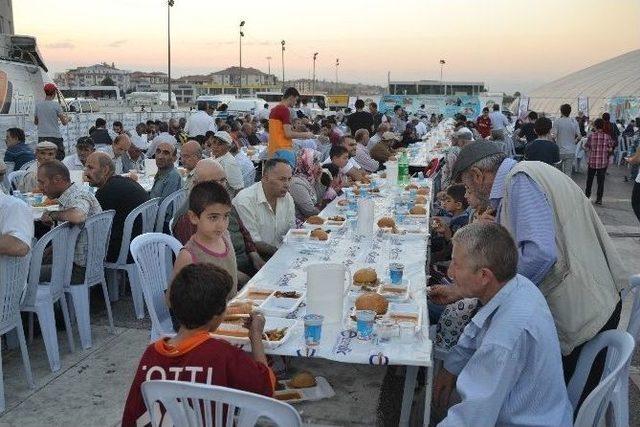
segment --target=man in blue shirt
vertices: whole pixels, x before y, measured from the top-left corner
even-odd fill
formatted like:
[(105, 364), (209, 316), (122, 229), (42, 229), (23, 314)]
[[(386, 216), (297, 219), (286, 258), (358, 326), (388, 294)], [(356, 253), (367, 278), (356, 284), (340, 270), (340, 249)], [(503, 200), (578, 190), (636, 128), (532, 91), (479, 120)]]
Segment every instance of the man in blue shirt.
[(449, 272), (459, 293), (465, 297), (478, 298), (482, 305), (447, 356), (434, 385), (434, 405), (446, 409), (454, 384), (462, 401), (449, 408), (446, 418), (438, 426), (483, 426), (506, 425), (572, 426), (573, 412), (563, 379), (560, 347), (552, 315), (542, 294), (530, 280), (517, 274), (518, 256), (515, 244), (506, 228), (494, 223), (474, 223), (459, 230), (453, 237), (453, 255)]
[(19, 128), (9, 128), (6, 133), (6, 144), (7, 148), (4, 157), (4, 163), (10, 162), (14, 163), (13, 170), (18, 170), (25, 164), (34, 160), (35, 160), (35, 155), (33, 151), (25, 142), (25, 134), (23, 130)]

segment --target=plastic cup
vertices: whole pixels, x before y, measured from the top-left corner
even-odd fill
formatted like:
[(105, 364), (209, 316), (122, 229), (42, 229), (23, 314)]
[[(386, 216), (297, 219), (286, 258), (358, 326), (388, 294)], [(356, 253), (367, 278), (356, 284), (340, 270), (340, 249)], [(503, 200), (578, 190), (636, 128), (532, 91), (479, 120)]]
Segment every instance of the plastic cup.
[(389, 275), (391, 283), (395, 285), (399, 285), (402, 283), (403, 275), (404, 265), (400, 263), (393, 263), (389, 264)]
[(412, 322), (398, 322), (400, 341), (402, 343), (411, 343), (415, 341), (416, 325)]
[(376, 313), (375, 311), (371, 310), (357, 310), (355, 314), (356, 314), (357, 333), (357, 338), (361, 340), (371, 340), (373, 333), (373, 329)]
[(377, 328), (377, 332), (378, 338), (380, 343), (388, 343), (390, 340), (398, 335), (398, 327), (394, 321), (390, 319), (383, 319), (378, 323)]
[(304, 332), (305, 342), (307, 346), (315, 346), (319, 344), (321, 339), (322, 331), (322, 325), (324, 316), (315, 314), (308, 314), (303, 317), (304, 327)]

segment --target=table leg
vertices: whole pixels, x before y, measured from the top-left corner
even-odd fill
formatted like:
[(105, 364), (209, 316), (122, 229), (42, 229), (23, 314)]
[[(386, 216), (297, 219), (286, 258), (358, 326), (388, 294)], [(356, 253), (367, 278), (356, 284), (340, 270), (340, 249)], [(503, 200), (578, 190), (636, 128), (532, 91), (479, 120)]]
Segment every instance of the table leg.
[(434, 371), (434, 367), (433, 362), (431, 367), (427, 368), (427, 375), (425, 387), (425, 400), (424, 404), (425, 404), (424, 414), (423, 427), (428, 427), (430, 422), (430, 413), (432, 396), (432, 392)]
[(418, 368), (417, 366), (406, 366), (405, 380), (404, 387), (400, 418), (399, 422), (399, 426), (408, 426), (410, 418), (412, 404), (415, 391), (415, 387), (417, 378)]

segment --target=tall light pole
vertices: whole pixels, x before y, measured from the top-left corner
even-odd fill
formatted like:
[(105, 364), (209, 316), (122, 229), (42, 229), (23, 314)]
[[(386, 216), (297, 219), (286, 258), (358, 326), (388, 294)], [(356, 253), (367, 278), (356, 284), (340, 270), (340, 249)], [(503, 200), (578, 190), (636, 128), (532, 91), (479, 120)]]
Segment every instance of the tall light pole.
[[(441, 60), (439, 61), (441, 70), (440, 71), (440, 80), (442, 85), (444, 84), (443, 79), (443, 67), (446, 63), (447, 62), (443, 59), (439, 59)], [(446, 84), (444, 87), (444, 93), (446, 96)]]
[(270, 56), (266, 57), (266, 58), (268, 62), (268, 75), (270, 75), (270, 63), (272, 58), (273, 57)]
[(285, 44), (285, 40), (282, 40), (281, 43), (282, 49), (281, 53), (282, 57), (282, 90), (284, 94), (285, 88), (285, 67), (284, 60)]
[(168, 12), (167, 40), (168, 70), (168, 103), (171, 112), (173, 108), (172, 101), (171, 72), (171, 54), (170, 31), (170, 11), (174, 4), (174, 0), (168, 0), (168, 7), (167, 12)]
[(244, 25), (245, 25), (245, 21), (244, 20), (240, 22), (239, 29), (240, 27), (239, 34), (239, 66), (240, 64), (239, 73), (240, 80), (239, 83), (239, 97), (243, 96), (242, 95), (242, 39), (244, 36), (244, 34), (242, 30)]
[(339, 58), (336, 59), (335, 68), (335, 88), (336, 94), (338, 91), (338, 74)]
[(315, 109), (315, 90), (316, 70), (316, 60), (318, 55), (318, 51), (313, 54), (313, 71), (312, 90), (313, 106)]

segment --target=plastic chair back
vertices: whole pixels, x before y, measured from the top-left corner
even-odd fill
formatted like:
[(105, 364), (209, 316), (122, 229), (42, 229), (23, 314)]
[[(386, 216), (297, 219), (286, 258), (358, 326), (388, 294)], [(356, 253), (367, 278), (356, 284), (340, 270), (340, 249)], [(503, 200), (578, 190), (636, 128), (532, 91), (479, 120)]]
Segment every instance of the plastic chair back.
[[(188, 197), (188, 191), (184, 189), (179, 189), (166, 197), (159, 205), (155, 226), (155, 232), (162, 233), (164, 229), (164, 226), (167, 216), (172, 217), (176, 214), (175, 213), (182, 205)], [(168, 215), (169, 210), (170, 210), (170, 214)]]
[(88, 217), (80, 231), (82, 233), (87, 232), (87, 256), (86, 263), (85, 284), (90, 285), (104, 282), (104, 261), (106, 256), (113, 219), (115, 215), (115, 210), (108, 210)]
[(569, 398), (575, 410), (592, 367), (594, 359), (601, 350), (606, 349), (607, 355), (603, 373), (599, 384), (587, 397), (580, 407), (575, 420), (574, 426), (597, 426), (605, 415), (610, 404), (615, 385), (619, 381), (621, 372), (624, 372), (624, 368), (630, 359), (634, 348), (634, 340), (628, 332), (616, 330), (609, 330), (599, 334), (586, 344), (583, 348), (577, 363), (575, 372), (567, 387)]
[(19, 315), (21, 296), (26, 285), (29, 271), (29, 265), (31, 257), (30, 251), (25, 257), (16, 257), (0, 256), (0, 335), (16, 327), (16, 323), (21, 321)]
[(23, 164), (19, 170), (24, 171), (28, 171), (26, 170), (38, 161), (34, 159), (34, 160), (28, 162)]
[[(156, 402), (160, 402), (175, 426), (198, 426), (217, 427), (230, 426), (245, 427), (254, 426), (259, 417), (266, 417), (272, 420), (276, 425), (284, 427), (295, 427), (301, 425), (301, 420), (297, 410), (290, 405), (265, 396), (224, 387), (176, 381), (155, 380), (144, 382), (141, 387), (144, 401), (150, 416), (152, 427), (161, 426), (161, 412), (155, 409)], [(235, 409), (239, 409), (238, 422), (234, 424)]]
[(171, 261), (171, 250), (176, 257), (183, 246), (179, 241), (171, 236), (161, 233), (148, 233), (136, 237), (131, 243), (131, 252), (139, 274), (139, 280), (152, 323), (151, 338), (155, 340), (161, 336), (174, 333), (173, 327), (165, 298), (165, 292), (168, 286), (172, 268)]
[(134, 226), (135, 222), (138, 217), (142, 217), (142, 225), (141, 234), (152, 232), (154, 229), (160, 198), (154, 198), (143, 203), (131, 211), (127, 216), (124, 223), (121, 246), (116, 264), (123, 265), (127, 264), (127, 260)]
[(42, 265), (42, 259), (46, 248), (51, 242), (52, 252), (51, 275), (49, 282), (50, 292), (53, 300), (55, 301), (61, 297), (64, 291), (64, 285), (70, 282), (75, 245), (80, 231), (80, 227), (75, 227), (69, 223), (65, 222), (52, 229), (40, 238), (33, 246), (31, 253), (31, 258), (28, 284), (23, 295), (22, 305), (29, 307), (35, 306)]
[(638, 341), (640, 330), (640, 274), (630, 276), (629, 283), (629, 287), (627, 290), (627, 294), (632, 296), (633, 300), (633, 303), (630, 315), (629, 323), (627, 328), (627, 332), (632, 335), (633, 338)]
[(11, 172), (7, 175), (7, 179), (11, 191), (16, 190), (18, 187), (18, 183), (27, 173), (27, 171), (23, 169)]

